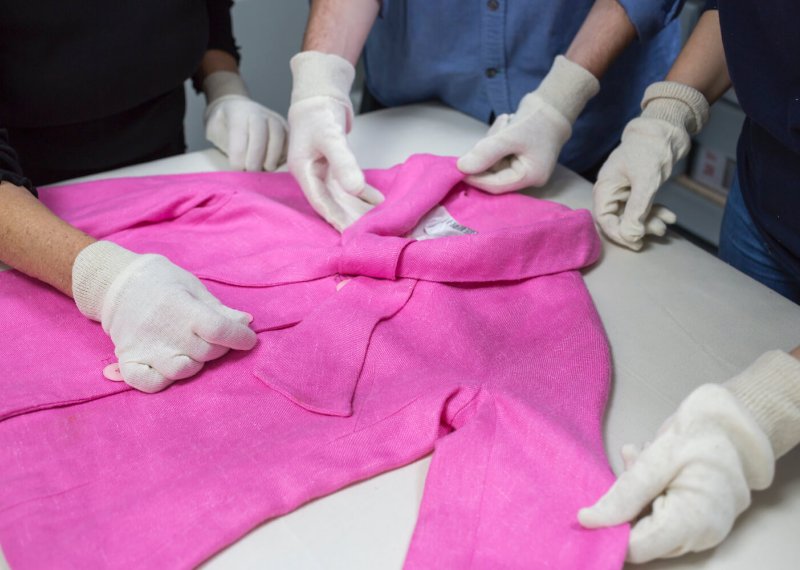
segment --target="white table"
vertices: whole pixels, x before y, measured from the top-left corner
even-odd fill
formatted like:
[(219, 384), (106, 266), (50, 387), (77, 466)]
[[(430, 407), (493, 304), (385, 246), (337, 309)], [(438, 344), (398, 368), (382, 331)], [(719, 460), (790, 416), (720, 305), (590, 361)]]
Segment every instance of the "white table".
[[(769, 348), (789, 349), (800, 343), (800, 308), (673, 234), (652, 242), (639, 254), (605, 243), (603, 259), (584, 275), (609, 335), (615, 366), (614, 387), (606, 418), (605, 440), (613, 468), (621, 470), (618, 450), (624, 442), (640, 442), (652, 436), (660, 424), (693, 388), (708, 381), (724, 381)], [(262, 525), (203, 565), (208, 570), (237, 568), (348, 569), (400, 568), (413, 530), (429, 460), (425, 459), (310, 503), (288, 515)], [(779, 462), (778, 475), (770, 490), (755, 494), (753, 506), (741, 517), (728, 540), (714, 551), (646, 565), (640, 568), (776, 570), (800, 567), (800, 452), (795, 450)], [(465, 152), (484, 132), (486, 126), (457, 112), (433, 105), (420, 105), (383, 111), (357, 117), (350, 141), (362, 167), (389, 167), (415, 152), (455, 155)], [(226, 158), (211, 149), (127, 168), (88, 178), (225, 170)], [(591, 184), (562, 167), (558, 169), (548, 187), (529, 193), (577, 208), (590, 208)]]

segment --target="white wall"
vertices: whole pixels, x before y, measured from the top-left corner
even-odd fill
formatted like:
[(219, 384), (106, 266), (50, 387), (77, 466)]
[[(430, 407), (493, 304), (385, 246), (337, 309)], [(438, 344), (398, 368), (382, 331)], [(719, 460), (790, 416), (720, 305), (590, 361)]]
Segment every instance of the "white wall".
[[(234, 34), (242, 54), (241, 72), (254, 99), (285, 116), (288, 109), (291, 87), (291, 77), (288, 60), (300, 49), (309, 6), (307, 0), (237, 0), (232, 11)], [(185, 121), (186, 139), (189, 152), (212, 146), (205, 139), (203, 128), (204, 97), (195, 93), (191, 83), (187, 81), (187, 111)]]

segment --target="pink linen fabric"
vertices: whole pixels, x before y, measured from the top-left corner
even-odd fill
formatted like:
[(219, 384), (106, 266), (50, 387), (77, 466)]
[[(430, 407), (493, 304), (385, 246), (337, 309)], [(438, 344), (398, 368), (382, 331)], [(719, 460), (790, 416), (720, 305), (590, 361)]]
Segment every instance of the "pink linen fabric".
[[(628, 526), (589, 531), (577, 524), (576, 510), (593, 502), (614, 482), (602, 446), (601, 421), (609, 387), (610, 363), (606, 337), (579, 271), (599, 256), (599, 242), (589, 213), (514, 194), (491, 197), (464, 184), (453, 159), (419, 155), (392, 169), (366, 172), (368, 182), (383, 192), (387, 200), (341, 235), (317, 218), (289, 174), (216, 173), (110, 180), (42, 190), (42, 200), (61, 216), (86, 231), (139, 252), (159, 252), (200, 277), (222, 303), (252, 313), (260, 344), (250, 353), (233, 353), (206, 366), (201, 374), (150, 396), (102, 378), (103, 367), (114, 360), (113, 346), (98, 324), (84, 319), (66, 297), (13, 271), (0, 275), (0, 307), (8, 323), (0, 333), (2, 372), (0, 387), (0, 542), (12, 568), (68, 568), (193, 567), (261, 523), (345, 486), (433, 454), (417, 524), (404, 565), (408, 568), (621, 568), (627, 546)], [(406, 237), (426, 213), (438, 205), (477, 233), (419, 241)]]

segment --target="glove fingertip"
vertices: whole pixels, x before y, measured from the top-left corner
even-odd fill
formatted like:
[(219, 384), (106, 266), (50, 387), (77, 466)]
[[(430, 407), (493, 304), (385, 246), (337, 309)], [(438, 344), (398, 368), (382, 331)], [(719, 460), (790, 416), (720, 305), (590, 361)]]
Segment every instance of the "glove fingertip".
[(506, 185), (494, 183), (490, 181), (485, 180), (482, 175), (474, 175), (466, 178), (465, 181), (468, 185), (472, 186), (482, 191), (490, 194), (497, 195), (509, 192), (512, 189), (506, 188)]
[(258, 337), (254, 331), (247, 326), (245, 337), (247, 343), (242, 350), (252, 350), (256, 345), (258, 341)]
[(263, 161), (249, 161), (245, 163), (243, 170), (246, 172), (259, 172), (263, 171)]
[(256, 346), (258, 339), (256, 334), (249, 326), (238, 321), (234, 321), (233, 328), (225, 345), (235, 350), (248, 351)]
[(457, 161), (456, 165), (459, 171), (466, 175), (475, 174), (479, 173), (474, 169), (474, 164), (475, 160), (472, 156), (471, 151), (466, 154), (460, 157)]
[(631, 468), (630, 467), (634, 464), (638, 458), (640, 451), (639, 447), (635, 444), (626, 444), (622, 446), (620, 453), (626, 470)]
[(673, 224), (677, 222), (677, 215), (669, 209), (663, 208), (659, 212), (658, 217), (666, 224)]
[(619, 226), (619, 217), (612, 214), (604, 214), (597, 217), (597, 223), (600, 228), (607, 239), (616, 245), (634, 251), (639, 251), (644, 246), (641, 240), (637, 241), (631, 240), (622, 235)]
[(619, 525), (628, 521), (632, 518), (628, 513), (630, 505), (623, 502), (620, 494), (619, 481), (612, 486), (592, 506), (582, 509), (579, 513), (579, 518), (580, 522), (593, 528)]
[(634, 564), (642, 564), (652, 560), (656, 557), (649, 553), (649, 549), (643, 548), (631, 542), (628, 547), (628, 552), (626, 556), (626, 562)]
[(265, 171), (271, 172), (277, 170), (285, 153), (286, 137), (286, 132), (282, 125), (276, 121), (270, 121), (270, 128), (266, 154), (263, 167)]
[(238, 310), (223, 304), (217, 299), (215, 299), (216, 303), (214, 308), (225, 317), (244, 325), (248, 325), (253, 319), (253, 315), (247, 312)]
[(150, 366), (136, 362), (125, 362), (120, 359), (120, 371), (126, 383), (132, 387), (142, 392), (149, 393), (156, 393), (168, 387), (172, 382), (166, 378)]
[(596, 506), (582, 508), (580, 509), (577, 516), (579, 522), (584, 528), (591, 529), (600, 528), (606, 526), (603, 522), (602, 517), (598, 514)]
[(652, 517), (648, 516), (637, 522), (632, 528), (629, 537), (629, 542), (628, 553), (625, 559), (629, 562), (639, 564), (648, 562), (663, 556), (665, 553), (659, 551), (658, 547), (655, 543), (654, 538), (655, 534), (663, 533), (664, 529), (659, 528), (655, 525)]
[(488, 157), (477, 149), (481, 143), (478, 143), (472, 150), (458, 159), (456, 166), (463, 174), (470, 175), (477, 175), (486, 172), (496, 161), (492, 157)]
[(644, 245), (644, 241), (641, 239), (635, 241), (623, 240), (622, 245), (634, 252), (639, 252), (643, 249)]
[(230, 165), (232, 170), (237, 171), (245, 171), (245, 165), (244, 154), (232, 153), (228, 155)]
[(335, 180), (344, 191), (353, 196), (360, 196), (365, 190), (366, 182), (363, 173), (359, 167), (355, 169), (342, 169), (338, 172), (332, 174)]
[(380, 191), (369, 184), (365, 183), (364, 189), (360, 197), (368, 203), (372, 205), (376, 205), (380, 204), (385, 201), (385, 197)]

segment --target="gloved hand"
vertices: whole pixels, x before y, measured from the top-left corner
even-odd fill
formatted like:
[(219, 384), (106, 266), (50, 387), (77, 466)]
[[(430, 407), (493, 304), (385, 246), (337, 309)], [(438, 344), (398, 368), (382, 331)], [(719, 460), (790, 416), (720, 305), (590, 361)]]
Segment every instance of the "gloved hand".
[(346, 135), (350, 130), (353, 117), (353, 109), (348, 95), (355, 73), (353, 66), (340, 56), (307, 50), (295, 55), (290, 62), (293, 75), (293, 88), (288, 118), (291, 131), (288, 155), (288, 165), (312, 207), (336, 229), (341, 231), (384, 200), (379, 191), (366, 185), (364, 176), (347, 142)]
[(611, 526), (634, 520), (647, 506), (653, 510), (633, 524), (628, 553), (628, 561), (639, 563), (662, 557), (673, 557), (714, 547), (728, 535), (737, 516), (750, 505), (750, 491), (768, 488), (773, 478), (775, 461), (800, 441), (800, 361), (781, 351), (771, 351), (764, 354), (746, 370), (723, 385), (706, 384), (693, 391), (661, 428), (654, 442), (640, 451), (634, 446), (624, 446), (625, 471), (607, 493), (593, 506), (579, 511), (578, 518), (582, 525), (589, 528)]
[(79, 310), (90, 319), (101, 322), (103, 329), (112, 339), (123, 379), (131, 386), (144, 392), (158, 392), (175, 381), (197, 374), (206, 362), (221, 357), (230, 349), (249, 350), (256, 344), (257, 336), (248, 326), (250, 319), (248, 314), (227, 307), (214, 297), (196, 277), (175, 265), (163, 256), (151, 254), (139, 255), (108, 241), (97, 241), (80, 252), (73, 265), (73, 295)]
[(621, 143), (611, 154), (600, 170), (593, 191), (595, 221), (612, 241), (636, 251), (642, 248), (644, 235), (649, 234), (661, 236), (666, 232), (666, 225), (677, 221), (674, 213), (660, 206), (652, 207), (655, 193), (671, 174), (675, 164), (686, 155), (690, 147), (690, 136), (700, 131), (708, 119), (709, 106), (703, 95), (689, 86), (673, 82), (658, 82), (647, 88), (642, 103), (643, 114), (628, 123), (623, 132)]
[(283, 117), (252, 100), (242, 79), (237, 73), (226, 71), (218, 71), (210, 74), (203, 80), (203, 88), (207, 101), (207, 105), (204, 117), (206, 134), (207, 139), (228, 156), (231, 167), (235, 170), (257, 171), (261, 170), (274, 171), (285, 159), (286, 152), (287, 126)]
[(499, 115), (486, 135), (466, 154), (460, 158), (457, 164), (459, 169), (469, 176), (465, 179), (469, 184), (495, 194), (508, 192), (531, 186), (539, 187), (547, 183), (553, 171), (562, 147), (571, 136), (573, 124), (589, 99), (599, 91), (599, 82), (590, 72), (562, 56), (557, 56), (550, 71), (536, 90), (522, 98), (515, 115)]

